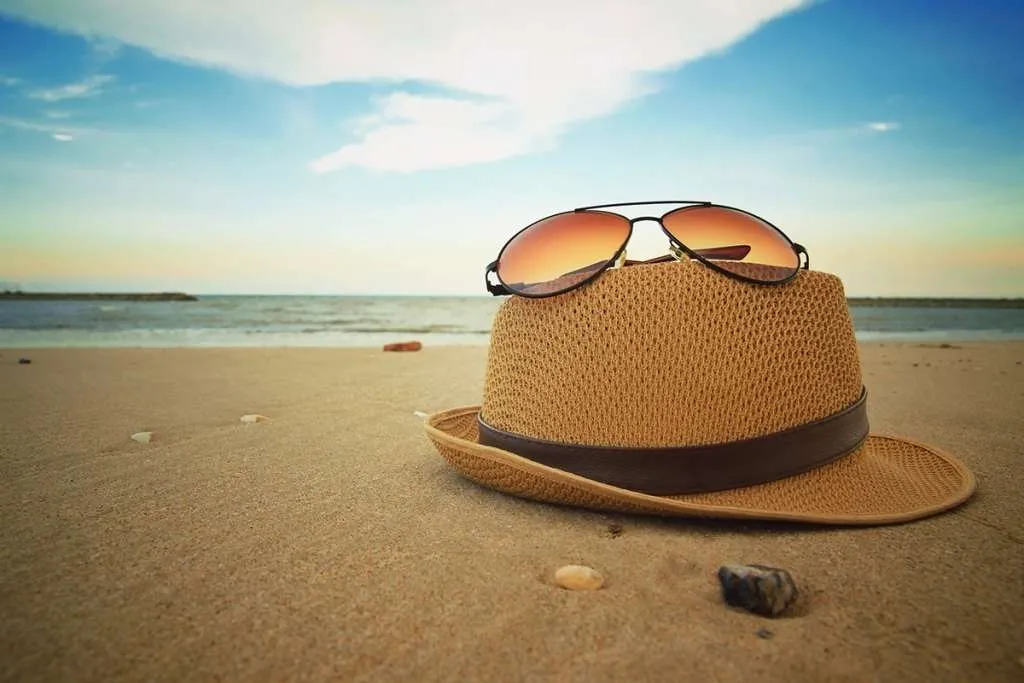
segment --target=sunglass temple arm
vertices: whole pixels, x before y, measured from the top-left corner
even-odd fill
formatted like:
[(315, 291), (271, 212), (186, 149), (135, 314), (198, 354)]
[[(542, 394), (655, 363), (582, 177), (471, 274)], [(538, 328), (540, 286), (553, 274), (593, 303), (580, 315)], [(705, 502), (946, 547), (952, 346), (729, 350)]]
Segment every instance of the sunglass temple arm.
[(809, 270), (809, 255), (805, 247), (799, 244), (794, 243), (794, 247), (798, 255), (798, 259), (801, 254), (804, 256), (804, 263), (803, 267), (805, 270)]
[(486, 266), (485, 273), (485, 284), (487, 289), (492, 295), (496, 296), (511, 295), (512, 292), (500, 284), (493, 284), (489, 279), (490, 272), (496, 272), (497, 261), (493, 261)]

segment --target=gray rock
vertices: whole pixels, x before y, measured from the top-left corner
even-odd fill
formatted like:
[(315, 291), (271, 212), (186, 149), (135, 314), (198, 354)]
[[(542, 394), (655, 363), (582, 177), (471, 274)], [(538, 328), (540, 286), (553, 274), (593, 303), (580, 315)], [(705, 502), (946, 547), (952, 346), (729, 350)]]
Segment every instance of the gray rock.
[(723, 597), (726, 603), (764, 616), (775, 617), (783, 613), (798, 598), (798, 589), (789, 572), (783, 569), (751, 564), (753, 565), (724, 565), (718, 571), (718, 577), (721, 584)]

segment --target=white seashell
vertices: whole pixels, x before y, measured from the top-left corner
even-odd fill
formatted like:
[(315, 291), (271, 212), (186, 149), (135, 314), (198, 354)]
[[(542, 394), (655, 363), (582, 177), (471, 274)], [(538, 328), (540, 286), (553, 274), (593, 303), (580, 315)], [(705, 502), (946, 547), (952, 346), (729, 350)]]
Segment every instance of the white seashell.
[(248, 414), (241, 416), (240, 421), (248, 424), (255, 423), (265, 421), (269, 421), (271, 418), (258, 414)]
[(596, 570), (587, 566), (577, 565), (567, 565), (558, 569), (555, 573), (555, 580), (558, 585), (569, 590), (598, 590), (604, 584), (604, 577)]
[(141, 443), (150, 443), (152, 438), (152, 432), (146, 431), (132, 434), (130, 438), (135, 441)]
[(429, 415), (427, 413), (419, 410), (415, 410), (413, 414), (417, 417), (421, 418), (425, 418)]

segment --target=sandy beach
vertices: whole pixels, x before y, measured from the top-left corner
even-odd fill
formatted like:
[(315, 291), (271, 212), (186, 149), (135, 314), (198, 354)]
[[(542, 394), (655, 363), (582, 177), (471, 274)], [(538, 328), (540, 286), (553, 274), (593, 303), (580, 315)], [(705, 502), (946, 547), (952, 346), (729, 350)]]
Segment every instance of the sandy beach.
[[(906, 525), (864, 529), (670, 520), (589, 512), (520, 500), (480, 488), (451, 471), (425, 438), (418, 413), (479, 402), (487, 347), (433, 348), (398, 355), (374, 349), (5, 349), (0, 352), (0, 578), (0, 678), (6, 681), (851, 681), (1024, 681), (1024, 474), (1024, 341), (954, 345), (862, 344), (861, 349), (871, 428), (934, 444), (961, 458), (978, 476), (978, 493), (956, 511)], [(803, 591), (798, 611), (773, 621), (724, 606), (714, 571), (730, 561), (768, 564), (788, 568)], [(554, 570), (571, 562), (597, 567), (608, 578), (604, 590), (573, 593), (553, 585)], [(241, 424), (246, 413), (266, 414), (272, 421)], [(152, 443), (135, 443), (131, 433), (153, 431)]]

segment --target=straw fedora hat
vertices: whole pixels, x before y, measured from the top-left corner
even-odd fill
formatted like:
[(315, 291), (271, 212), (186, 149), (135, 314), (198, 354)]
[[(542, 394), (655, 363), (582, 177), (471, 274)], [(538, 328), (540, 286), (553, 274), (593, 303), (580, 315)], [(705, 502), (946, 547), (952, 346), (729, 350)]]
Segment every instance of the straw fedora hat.
[(614, 268), (580, 289), (542, 300), (510, 296), (494, 316), (481, 404), (444, 410), (426, 417), (426, 435), (451, 467), (478, 484), (523, 498), (590, 509), (671, 516), (775, 520), (838, 525), (881, 525), (923, 518), (957, 506), (972, 496), (976, 478), (959, 460), (937, 448), (905, 438), (869, 433), (867, 403), (853, 327), (841, 280), (828, 272), (804, 271), (789, 284), (769, 287), (732, 280), (692, 261)]

